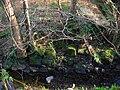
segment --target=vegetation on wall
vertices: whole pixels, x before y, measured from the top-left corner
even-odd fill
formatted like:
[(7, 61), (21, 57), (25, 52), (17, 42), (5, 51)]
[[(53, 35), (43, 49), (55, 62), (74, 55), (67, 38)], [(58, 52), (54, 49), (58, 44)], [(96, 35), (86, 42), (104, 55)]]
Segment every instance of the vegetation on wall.
[[(49, 85), (53, 84), (52, 88), (56, 89), (56, 85), (54, 81), (58, 79), (56, 74), (58, 73), (63, 80), (65, 80), (68, 78), (72, 78), (72, 83), (75, 83), (79, 85), (79, 82), (82, 82), (81, 78), (89, 84), (100, 86), (107, 84), (106, 87), (91, 87), (95, 90), (113, 90), (115, 87), (115, 90), (119, 89), (116, 84), (120, 84), (118, 76), (120, 75), (118, 72), (120, 71), (119, 63), (120, 53), (120, 42), (119, 21), (120, 17), (119, 13), (118, 4), (113, 2), (110, 0), (92, 0), (91, 2), (88, 0), (70, 0), (72, 1), (66, 0), (52, 0), (36, 1), (36, 4), (34, 1), (20, 0), (14, 2), (10, 0), (2, 0), (2, 5), (0, 2), (0, 11), (4, 11), (0, 13), (0, 56), (0, 63), (2, 69), (1, 76), (4, 88), (7, 90), (9, 90), (9, 85), (14, 88), (13, 83), (14, 81), (22, 85), (25, 90), (29, 90), (33, 87), (24, 83), (20, 82), (13, 78), (9, 75), (9, 71), (14, 71), (20, 74), (22, 79), (24, 79), (23, 77), (28, 74), (35, 76), (33, 79), (35, 79), (35, 85), (40, 87), (37, 85), (42, 78), (38, 77), (40, 76), (35, 74), (39, 72), (44, 79), (46, 85), (45, 77), (49, 77), (49, 75), (56, 77), (50, 81)], [(87, 90), (83, 87), (80, 88), (76, 86), (71, 88), (70, 90)], [(16, 3), (21, 5), (18, 11), (17, 7)], [(42, 90), (47, 90), (45, 85), (45, 87), (39, 88)], [(107, 76), (112, 77), (109, 81)], [(69, 90), (68, 85), (64, 88)], [(60, 86), (60, 90), (64, 87), (65, 86)], [(93, 15), (89, 12), (94, 12)], [(62, 84), (65, 82), (61, 80)], [(106, 78), (100, 79), (105, 76)], [(28, 3), (30, 5), (28, 8)], [(87, 16), (87, 11), (89, 14)], [(114, 77), (118, 80), (112, 78)], [(9, 8), (7, 4), (9, 4)], [(85, 11), (85, 13), (81, 12)], [(22, 71), (22, 73), (18, 71)], [(65, 76), (61, 76), (62, 74)], [(16, 9), (13, 8), (16, 7)]]

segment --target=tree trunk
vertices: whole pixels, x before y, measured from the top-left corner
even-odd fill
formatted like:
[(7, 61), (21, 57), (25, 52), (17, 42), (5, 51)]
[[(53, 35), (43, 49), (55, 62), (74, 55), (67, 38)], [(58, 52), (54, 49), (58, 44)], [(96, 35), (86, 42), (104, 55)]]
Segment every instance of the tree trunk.
[(3, 5), (6, 12), (6, 13), (11, 25), (11, 32), (12, 38), (14, 42), (17, 47), (17, 57), (24, 57), (25, 55), (25, 49), (23, 47), (21, 38), (19, 28), (19, 26), (17, 22), (16, 17), (14, 13), (14, 10), (11, 4), (10, 0), (2, 0)]
[(23, 0), (23, 5), (24, 13), (26, 18), (25, 21), (26, 30), (30, 31), (29, 32), (28, 35), (29, 33), (29, 40), (31, 40), (31, 32), (30, 23), (29, 12), (28, 8), (29, 10), (28, 1), (29, 0)]
[(78, 0), (71, 0), (71, 12), (72, 14), (76, 14), (77, 13), (76, 10), (76, 5)]
[(58, 5), (58, 10), (62, 10), (61, 1), (62, 0), (56, 0), (56, 1)]

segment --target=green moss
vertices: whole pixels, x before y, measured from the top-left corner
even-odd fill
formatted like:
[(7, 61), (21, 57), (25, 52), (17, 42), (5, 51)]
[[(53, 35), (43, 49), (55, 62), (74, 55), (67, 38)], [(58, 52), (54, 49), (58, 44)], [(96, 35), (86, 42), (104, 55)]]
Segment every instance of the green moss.
[(72, 56), (76, 56), (77, 54), (76, 48), (71, 46), (68, 46), (68, 52), (66, 52)]

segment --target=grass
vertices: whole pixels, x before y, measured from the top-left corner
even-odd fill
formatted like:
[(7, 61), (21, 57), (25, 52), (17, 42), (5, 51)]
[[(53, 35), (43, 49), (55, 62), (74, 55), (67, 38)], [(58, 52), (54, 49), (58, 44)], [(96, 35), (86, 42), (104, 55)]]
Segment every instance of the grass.
[[(89, 89), (86, 87), (76, 87), (73, 89), (71, 88), (67, 89), (63, 89), (57, 88), (59, 89), (53, 89), (56, 90), (120, 90), (120, 87), (118, 86), (113, 85), (111, 88), (105, 87), (94, 87), (93, 89)], [(52, 90), (50, 89), (49, 89), (43, 86), (43, 87), (38, 88), (38, 90)]]

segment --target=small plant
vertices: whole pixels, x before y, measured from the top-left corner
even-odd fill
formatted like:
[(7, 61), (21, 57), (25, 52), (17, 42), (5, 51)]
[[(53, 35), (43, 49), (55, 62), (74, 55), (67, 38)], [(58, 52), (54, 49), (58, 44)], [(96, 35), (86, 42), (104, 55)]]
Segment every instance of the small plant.
[(45, 47), (40, 44), (36, 47), (35, 46), (35, 50), (40, 54), (38, 55), (43, 56), (45, 53)]
[(48, 89), (44, 87), (43, 86), (41, 90), (50, 90)]
[[(5, 90), (9, 90), (9, 88), (12, 90), (12, 86), (11, 86), (10, 82), (13, 82), (13, 79), (5, 69), (3, 69), (1, 75), (2, 81), (4, 85)], [(9, 85), (8, 86), (8, 84), (9, 84)]]
[(113, 86), (108, 90), (120, 90), (120, 87), (115, 85), (111, 85)]
[(101, 64), (101, 60), (99, 55), (95, 52), (93, 52), (93, 55), (94, 59), (96, 62)]
[(109, 90), (107, 88), (103, 87), (97, 87), (93, 90)]
[(50, 42), (49, 42), (46, 47), (45, 50), (45, 52), (49, 59), (50, 58), (56, 58), (56, 52), (55, 48), (54, 48), (52, 43)]
[(41, 40), (37, 32), (36, 31), (33, 35), (33, 40), (34, 38), (33, 45), (35, 49), (39, 54), (41, 56), (45, 56), (45, 58), (51, 58), (49, 59), (54, 58), (56, 57), (56, 52), (53, 46), (53, 44), (50, 40), (46, 40), (46, 42), (43, 40)]
[(115, 52), (114, 51), (109, 49), (110, 50), (105, 50), (105, 52), (103, 52), (104, 57), (110, 61), (111, 62), (112, 62), (115, 55)]
[(8, 73), (5, 69), (3, 69), (1, 75), (2, 81), (8, 80), (12, 82), (13, 80), (13, 79)]
[(115, 85), (112, 85), (111, 88), (105, 87), (95, 87), (94, 90), (120, 90), (120, 87)]
[(85, 90), (84, 87), (81, 87), (81, 90)]

